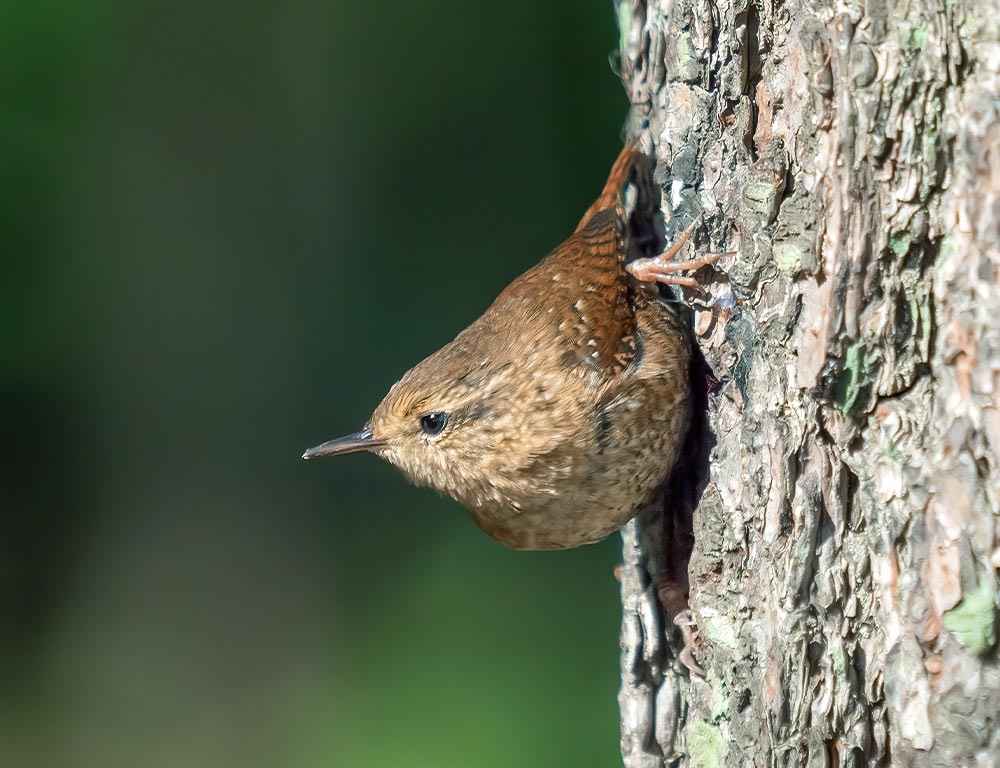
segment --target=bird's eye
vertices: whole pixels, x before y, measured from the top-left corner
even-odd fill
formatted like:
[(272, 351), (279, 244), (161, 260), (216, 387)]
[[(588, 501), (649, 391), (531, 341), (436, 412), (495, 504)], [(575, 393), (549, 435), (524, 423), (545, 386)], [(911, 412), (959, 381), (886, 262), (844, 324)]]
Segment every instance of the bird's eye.
[(425, 434), (433, 436), (441, 433), (446, 425), (448, 420), (448, 414), (441, 412), (432, 412), (422, 416), (420, 420), (421, 428)]

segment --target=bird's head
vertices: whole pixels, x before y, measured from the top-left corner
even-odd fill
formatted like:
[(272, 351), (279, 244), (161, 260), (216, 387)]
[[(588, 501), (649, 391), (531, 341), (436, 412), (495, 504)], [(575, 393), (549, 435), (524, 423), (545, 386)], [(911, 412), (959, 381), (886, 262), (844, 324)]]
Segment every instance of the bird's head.
[(471, 359), (446, 347), (412, 368), (392, 387), (361, 431), (325, 443), (305, 452), (305, 459), (365, 450), (375, 452), (399, 468), (412, 483), (432, 487), (470, 505), (479, 488), (489, 481), (491, 466), (496, 459), (495, 450), (503, 435), (517, 426), (518, 416), (511, 408), (510, 383), (510, 363)]

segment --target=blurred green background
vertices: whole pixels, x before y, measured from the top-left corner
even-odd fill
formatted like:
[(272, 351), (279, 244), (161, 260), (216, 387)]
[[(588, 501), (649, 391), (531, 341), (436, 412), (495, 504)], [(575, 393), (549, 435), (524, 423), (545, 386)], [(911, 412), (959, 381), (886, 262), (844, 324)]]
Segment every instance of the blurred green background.
[(566, 236), (599, 189), (618, 148), (627, 102), (607, 62), (617, 37), (608, 1), (379, 3), (6, 0), (0, 7), (0, 146), (3, 278), (0, 282), (0, 503), (0, 767), (429, 766), (607, 766), (617, 764), (617, 536), (599, 546), (562, 553), (517, 553), (486, 538), (455, 503), (407, 485), (391, 467), (366, 454), (304, 464), (302, 449), (360, 426), (394, 379), (469, 323), (509, 281)]

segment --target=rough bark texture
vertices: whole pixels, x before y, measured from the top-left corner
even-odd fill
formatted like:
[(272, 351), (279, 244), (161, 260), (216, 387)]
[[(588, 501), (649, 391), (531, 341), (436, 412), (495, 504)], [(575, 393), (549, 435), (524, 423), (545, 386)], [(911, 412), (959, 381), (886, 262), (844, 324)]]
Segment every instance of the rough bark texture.
[[(1000, 524), (1000, 11), (997, 0), (810, 1), (789, 5), (741, 0), (624, 0), (616, 5), (622, 40), (622, 74), (633, 104), (632, 127), (656, 156), (665, 219), (681, 224), (703, 214), (700, 250), (737, 251), (719, 262), (709, 298), (695, 304), (694, 324), (706, 362), (722, 385), (707, 399), (707, 426), (692, 442), (684, 477), (669, 488), (664, 509), (652, 509), (624, 530), (622, 661), (622, 750), (626, 766), (805, 765), (1000, 765), (1000, 668), (996, 641)], [(682, 635), (675, 624), (685, 625), (694, 659), (681, 663)]]

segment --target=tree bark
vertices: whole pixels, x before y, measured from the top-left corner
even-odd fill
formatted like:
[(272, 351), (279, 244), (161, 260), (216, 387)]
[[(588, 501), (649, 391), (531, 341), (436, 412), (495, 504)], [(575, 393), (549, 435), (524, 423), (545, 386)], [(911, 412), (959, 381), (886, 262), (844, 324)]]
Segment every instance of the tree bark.
[(726, 251), (704, 296), (688, 295), (700, 348), (718, 383), (663, 500), (624, 529), (621, 719), (622, 751), (627, 768), (668, 766), (1000, 765), (1000, 669), (996, 637), (1000, 526), (1000, 3), (959, 0), (778, 4), (765, 0), (621, 0), (616, 6), (621, 34), (622, 76), (633, 105), (630, 129), (655, 156), (668, 231), (703, 216), (698, 250)]

